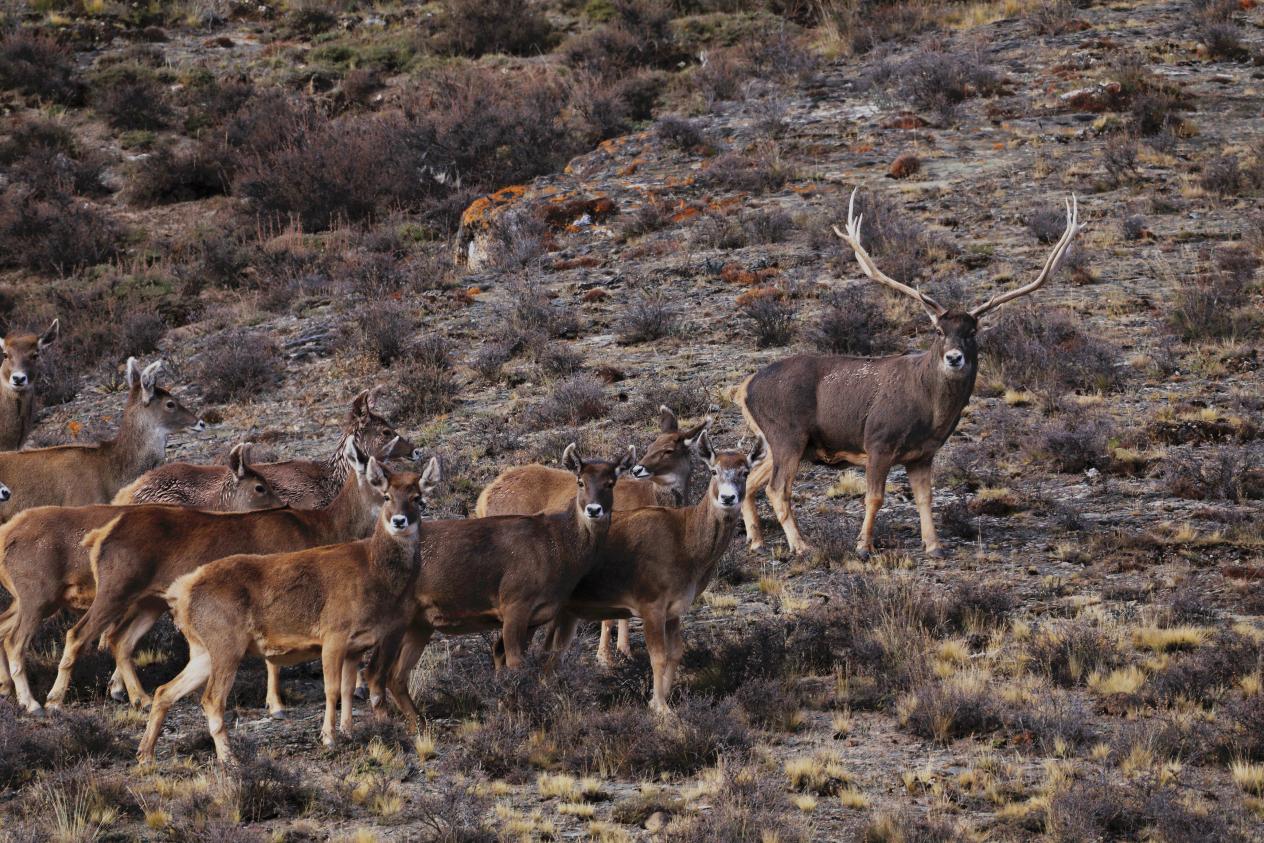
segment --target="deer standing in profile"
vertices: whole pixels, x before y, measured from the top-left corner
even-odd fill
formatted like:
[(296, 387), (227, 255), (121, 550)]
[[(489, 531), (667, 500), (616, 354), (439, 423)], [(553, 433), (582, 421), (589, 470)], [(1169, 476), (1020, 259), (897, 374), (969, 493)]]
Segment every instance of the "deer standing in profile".
[(270, 555), (241, 554), (215, 560), (177, 579), (166, 592), (176, 625), (189, 642), (189, 662), (179, 675), (157, 690), (137, 758), (150, 762), (170, 705), (205, 684), (203, 708), (220, 763), (233, 761), (224, 723), (224, 710), (239, 663), (249, 652), (264, 657), (269, 663), (286, 665), (321, 658), (326, 702), (321, 738), (326, 746), (333, 746), (335, 713), (341, 700), (340, 732), (351, 728), (353, 690), (360, 656), (408, 620), (398, 609), (417, 573), (419, 522), (429, 481), (412, 473), (393, 474), (385, 470), (371, 457), (365, 470), (366, 484), (383, 499), (372, 537), (354, 542)]
[[(86, 549), (81, 543), (88, 532), (104, 526), (120, 514), (122, 508), (106, 504), (77, 507), (47, 506), (24, 510), (0, 528), (0, 583), (14, 599), (0, 617), (0, 693), (16, 692), (18, 703), (32, 713), (42, 708), (32, 694), (25, 672), (25, 655), (43, 620), (64, 608), (82, 611), (90, 606), (97, 590)], [(240, 444), (230, 452), (228, 482), (198, 504), (204, 508), (222, 511), (242, 511), (264, 509), (280, 505), (265, 478), (253, 472), (247, 460), (247, 444)], [(126, 698), (120, 672), (116, 667), (108, 689), (115, 700)]]
[[(340, 491), (349, 472), (344, 445), (349, 438), (363, 451), (380, 459), (420, 459), (421, 451), (396, 431), (385, 418), (373, 410), (370, 390), (365, 389), (354, 398), (343, 426), (343, 432), (332, 457), (322, 461), (300, 460), (254, 464), (255, 471), (265, 477), (282, 502), (299, 509), (318, 509), (328, 505)], [(215, 487), (226, 479), (230, 467), (220, 465), (210, 466), (181, 463), (169, 463), (150, 471), (119, 492), (112, 502), (117, 504), (168, 503), (187, 505), (187, 500), (204, 494), (203, 489)]]
[[(273, 509), (243, 513), (215, 513), (162, 505), (127, 506), (105, 526), (90, 532), (84, 538), (96, 583), (96, 594), (88, 610), (68, 632), (57, 678), (46, 705), (59, 706), (69, 685), (73, 667), (84, 644), (105, 635), (104, 646), (111, 650), (130, 699), (135, 706), (150, 702), (139, 682), (131, 656), (138, 641), (168, 608), (162, 595), (174, 580), (214, 560), (240, 553), (281, 553), (356, 540), (373, 531), (381, 496), (366, 483), (364, 475), (369, 459), (349, 438), (344, 446), (353, 469), (337, 498), (321, 510)], [(275, 670), (270, 668), (267, 707), (275, 717), (283, 712)], [(439, 466), (433, 457), (422, 476), (429, 485), (439, 482)]]
[(43, 505), (72, 506), (109, 502), (123, 486), (162, 461), (170, 433), (185, 429), (203, 431), (206, 425), (170, 393), (157, 385), (157, 374), (162, 362), (156, 362), (141, 370), (135, 358), (129, 358), (125, 372), (129, 394), (115, 439), (91, 445), (65, 445), (22, 451), (0, 453), (0, 474), (13, 489), (13, 499), (0, 504), (0, 521), (7, 521), (21, 510)]
[(635, 463), (631, 452), (621, 461), (584, 461), (573, 442), (565, 449), (562, 461), (572, 475), (572, 504), (566, 511), (525, 516), (493, 516), (471, 519), (428, 521), (421, 524), (420, 551), (423, 561), (408, 602), (409, 622), (405, 630), (378, 648), (367, 672), (371, 701), (380, 713), (385, 689), (412, 724), (419, 714), (407, 690), (407, 678), (434, 633), (456, 634), (500, 630), (505, 662), (511, 668), (519, 667), (529, 643), (531, 630), (554, 619), (582, 577), (590, 571), (609, 528), (617, 477)]
[(650, 507), (614, 514), (608, 534), (589, 573), (578, 583), (552, 625), (545, 645), (553, 652), (565, 649), (573, 641), (578, 621), (624, 619), (634, 615), (642, 619), (653, 672), (652, 709), (667, 712), (668, 699), (684, 648), (680, 619), (708, 586), (735, 533), (749, 474), (764, 456), (763, 439), (757, 439), (749, 453), (733, 451), (714, 452), (705, 432), (700, 435), (699, 451), (712, 476), (706, 493), (698, 503), (686, 508)]
[[(631, 470), (631, 477), (620, 477), (615, 486), (614, 512), (620, 512), (651, 506), (682, 506), (690, 499), (690, 480), (700, 437), (713, 424), (710, 415), (693, 428), (682, 430), (674, 412), (664, 405), (659, 408), (659, 434)], [(476, 507), (476, 516), (501, 515), (527, 515), (565, 510), (573, 499), (574, 480), (570, 472), (541, 465), (530, 465), (509, 468), (499, 474), (480, 494)], [(608, 666), (614, 662), (610, 647), (612, 622), (602, 622), (597, 654), (598, 662)], [(618, 623), (617, 650), (628, 658), (632, 656), (628, 621), (621, 619)]]
[(54, 319), (51, 325), (42, 334), (14, 333), (0, 339), (0, 351), (3, 355), (3, 362), (0, 366), (0, 452), (20, 449), (34, 426), (35, 408), (35, 385), (39, 371), (39, 355), (59, 337), (59, 319)]
[(894, 464), (905, 466), (919, 515), (923, 544), (929, 556), (943, 555), (932, 517), (933, 459), (955, 428), (973, 390), (977, 369), (977, 331), (981, 317), (1003, 304), (1038, 290), (1056, 271), (1082, 226), (1074, 196), (1067, 200), (1067, 225), (1036, 279), (1023, 287), (996, 295), (969, 311), (945, 308), (929, 296), (882, 273), (860, 243), (861, 218), (854, 217), (855, 190), (848, 207), (847, 231), (833, 230), (851, 249), (867, 277), (920, 303), (938, 333), (927, 351), (899, 356), (867, 358), (826, 355), (797, 355), (771, 364), (743, 381), (734, 397), (750, 429), (766, 439), (771, 455), (749, 478), (742, 510), (751, 549), (763, 546), (754, 497), (764, 486), (793, 553), (808, 551), (791, 507), (791, 488), (802, 458), (827, 464), (850, 463), (866, 467), (865, 514), (855, 552), (864, 559), (871, 553), (875, 517), (882, 504), (887, 476)]

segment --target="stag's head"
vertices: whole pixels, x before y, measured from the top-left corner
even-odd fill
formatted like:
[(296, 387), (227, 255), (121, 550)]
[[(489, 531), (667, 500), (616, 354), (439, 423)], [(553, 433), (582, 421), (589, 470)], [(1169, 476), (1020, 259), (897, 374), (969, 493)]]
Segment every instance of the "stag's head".
[(630, 447), (627, 454), (620, 461), (583, 460), (575, 443), (571, 443), (564, 451), (562, 459), (564, 467), (576, 474), (577, 484), (576, 505), (588, 520), (594, 522), (609, 518), (614, 506), (614, 487), (619, 476), (632, 468), (636, 461), (635, 449)]
[(939, 359), (941, 372), (949, 378), (974, 378), (977, 366), (977, 334), (983, 316), (1005, 303), (1033, 292), (1044, 284), (1057, 270), (1077, 234), (1086, 227), (1078, 222), (1078, 205), (1074, 194), (1066, 200), (1067, 222), (1063, 235), (1055, 245), (1036, 279), (1027, 285), (995, 295), (983, 303), (969, 310), (945, 307), (930, 296), (915, 288), (897, 281), (881, 272), (861, 244), (860, 233), (863, 216), (855, 216), (856, 188), (851, 195), (845, 232), (835, 226), (833, 231), (851, 247), (862, 270), (870, 279), (918, 301), (934, 325), (939, 336), (933, 349)]
[(387, 419), (375, 411), (372, 405), (372, 391), (366, 389), (359, 393), (352, 402), (344, 430), (365, 451), (381, 460), (396, 459), (410, 459), (416, 462), (422, 455), (422, 451), (395, 430)]
[(389, 535), (396, 537), (412, 537), (416, 535), (419, 522), (427, 506), (427, 498), (440, 479), (440, 470), (437, 458), (432, 458), (420, 475), (409, 472), (392, 472), (386, 468), (374, 457), (370, 457), (365, 468), (365, 478), (369, 486), (381, 497), (379, 520)]
[(757, 436), (751, 450), (745, 453), (735, 450), (718, 452), (713, 449), (707, 433), (700, 434), (699, 451), (711, 474), (708, 496), (713, 506), (725, 514), (735, 517), (745, 496), (748, 477), (753, 467), (765, 457), (766, 447), (762, 436)]
[(0, 339), (0, 351), (3, 355), (3, 362), (0, 366), (0, 387), (15, 393), (24, 393), (32, 387), (38, 371), (40, 354), (59, 337), (59, 320), (55, 318), (49, 328), (39, 335), (31, 333), (14, 333)]
[(692, 456), (697, 450), (700, 435), (711, 427), (712, 420), (709, 416), (693, 428), (682, 430), (674, 412), (665, 406), (660, 406), (660, 432), (644, 455), (632, 468), (633, 476), (642, 479), (660, 477), (675, 480), (686, 480), (692, 468)]

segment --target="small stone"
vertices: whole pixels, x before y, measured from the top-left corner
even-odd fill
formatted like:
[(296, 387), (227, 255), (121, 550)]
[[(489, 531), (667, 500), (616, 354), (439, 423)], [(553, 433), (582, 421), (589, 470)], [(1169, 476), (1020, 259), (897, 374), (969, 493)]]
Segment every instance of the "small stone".
[(656, 833), (662, 830), (665, 826), (667, 821), (667, 817), (665, 813), (661, 811), (656, 811), (647, 818), (644, 824), (644, 828), (651, 833)]

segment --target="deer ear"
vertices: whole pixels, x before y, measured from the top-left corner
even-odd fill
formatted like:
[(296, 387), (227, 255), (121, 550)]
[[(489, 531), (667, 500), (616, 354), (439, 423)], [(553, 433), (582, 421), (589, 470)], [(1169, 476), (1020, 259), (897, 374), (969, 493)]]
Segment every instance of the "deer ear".
[(562, 456), (562, 463), (564, 467), (577, 475), (580, 474), (583, 468), (583, 462), (582, 458), (579, 454), (576, 443), (572, 442), (566, 448)]
[(365, 470), (365, 478), (369, 485), (377, 491), (385, 495), (389, 489), (389, 481), (385, 472), (382, 466), (375, 457), (370, 457)]
[(141, 373), (138, 362), (135, 357), (129, 357), (125, 367), (125, 380), (129, 390), (137, 390), (140, 386)]
[(358, 394), (353, 401), (352, 408), (352, 414), (358, 418), (365, 418), (370, 414), (371, 396), (371, 392), (368, 388)]
[(747, 457), (748, 468), (752, 468), (764, 459), (767, 453), (766, 443), (762, 435), (758, 435)]
[(626, 454), (616, 467), (616, 477), (630, 471), (638, 462), (636, 449), (634, 445), (630, 445)]
[(358, 475), (364, 475), (369, 458), (355, 441), (353, 437), (348, 437), (343, 449), (343, 454), (348, 463)]
[(709, 439), (708, 432), (704, 431), (698, 435), (697, 445), (698, 453), (703, 460), (710, 466), (714, 464), (716, 456)]
[(247, 459), (246, 455), (249, 443), (239, 443), (230, 450), (228, 457), (228, 464), (236, 478), (241, 479), (245, 477), (248, 470)]
[(162, 360), (153, 362), (141, 372), (140, 383), (146, 402), (152, 400), (155, 392), (157, 375), (162, 366)]
[(434, 489), (442, 480), (442, 474), (441, 465), (437, 456), (432, 456), (422, 473), (418, 485), (423, 495), (428, 493)]
[(707, 416), (700, 424), (691, 430), (686, 432), (684, 439), (684, 444), (688, 447), (696, 447), (698, 439), (702, 434), (709, 431), (713, 421), (712, 416)]
[(59, 336), (59, 319), (55, 318), (48, 329), (38, 338), (37, 347), (42, 350), (47, 347), (57, 340)]
[(661, 405), (659, 409), (660, 413), (659, 425), (661, 433), (676, 433), (679, 429), (679, 423), (677, 418), (673, 411), (665, 405)]

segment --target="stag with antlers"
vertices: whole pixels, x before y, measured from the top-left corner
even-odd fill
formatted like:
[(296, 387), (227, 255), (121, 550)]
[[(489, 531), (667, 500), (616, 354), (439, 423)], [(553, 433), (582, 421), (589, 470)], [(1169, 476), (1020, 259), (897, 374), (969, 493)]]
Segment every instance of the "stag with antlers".
[(1066, 199), (1067, 225), (1036, 279), (1023, 287), (997, 294), (970, 311), (944, 307), (928, 295), (882, 273), (860, 243), (861, 217), (855, 217), (855, 189), (849, 203), (846, 231), (833, 230), (853, 251), (862, 270), (869, 278), (920, 303), (938, 333), (929, 349), (920, 353), (877, 358), (801, 354), (771, 364), (743, 381), (735, 397), (751, 431), (764, 437), (772, 455), (755, 468), (748, 481), (742, 512), (751, 549), (763, 546), (754, 497), (764, 486), (793, 553), (809, 551), (791, 507), (791, 487), (803, 458), (822, 463), (863, 465), (866, 473), (865, 515), (855, 550), (863, 559), (871, 553), (875, 517), (882, 504), (888, 472), (896, 464), (905, 466), (918, 512), (923, 543), (929, 556), (943, 556), (932, 518), (932, 466), (935, 455), (953, 431), (972, 393), (977, 371), (977, 332), (981, 318), (1001, 305), (1036, 291), (1055, 273), (1077, 234), (1085, 227), (1079, 223), (1075, 196)]

